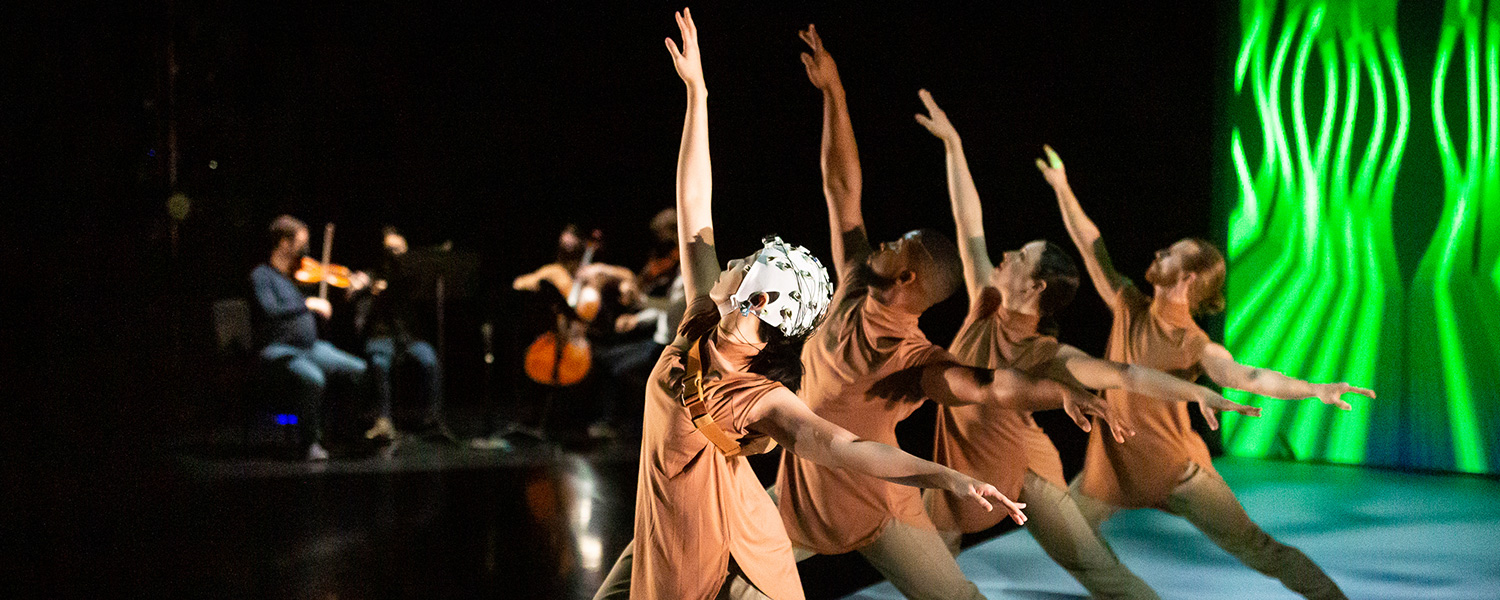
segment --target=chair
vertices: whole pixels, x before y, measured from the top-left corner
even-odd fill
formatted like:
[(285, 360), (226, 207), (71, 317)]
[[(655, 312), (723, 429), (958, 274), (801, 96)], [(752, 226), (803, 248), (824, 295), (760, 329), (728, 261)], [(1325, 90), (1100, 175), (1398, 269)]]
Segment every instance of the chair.
[[(221, 363), (218, 373), (220, 389), (228, 391), (228, 397), (234, 399), (240, 410), (240, 444), (250, 448), (253, 434), (257, 432), (257, 425), (270, 422), (269, 399), (259, 392), (270, 382), (264, 365), (260, 365), (253, 347), (253, 331), (248, 301), (240, 296), (216, 300), (212, 306), (212, 313), (218, 358)], [(286, 423), (279, 422), (274, 441), (278, 446), (294, 444), (297, 434), (295, 428), (285, 427)]]

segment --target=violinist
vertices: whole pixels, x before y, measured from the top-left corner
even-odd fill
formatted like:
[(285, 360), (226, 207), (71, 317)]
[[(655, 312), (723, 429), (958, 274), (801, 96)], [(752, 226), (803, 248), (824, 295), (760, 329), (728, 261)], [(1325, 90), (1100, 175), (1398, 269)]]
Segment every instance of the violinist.
[(271, 222), (268, 232), (268, 261), (253, 268), (249, 278), (253, 293), (252, 312), (259, 358), (265, 367), (290, 376), (290, 393), (295, 395), (306, 458), (311, 461), (327, 460), (328, 454), (321, 444), (321, 415), (325, 390), (332, 383), (342, 384), (352, 390), (360, 388), (366, 368), (366, 361), (338, 349), (329, 342), (318, 339), (317, 316), (327, 319), (332, 316), (332, 306), (325, 298), (305, 296), (291, 276), (309, 249), (309, 230), (303, 222), (289, 215), (281, 215)]
[(434, 346), (420, 337), (413, 323), (413, 281), (410, 273), (404, 273), (403, 263), (409, 248), (407, 240), (397, 228), (389, 226), (382, 229), (382, 259), (378, 267), (370, 273), (356, 273), (351, 279), (352, 294), (361, 314), (356, 320), (356, 327), (366, 339), (364, 349), (370, 365), (370, 373), (379, 411), (376, 422), (365, 434), (367, 439), (392, 440), (397, 433), (392, 417), (392, 372), (409, 364), (415, 367), (419, 375), (422, 412), (416, 430), (423, 431), (438, 427), (442, 403), (443, 383), (441, 369)]

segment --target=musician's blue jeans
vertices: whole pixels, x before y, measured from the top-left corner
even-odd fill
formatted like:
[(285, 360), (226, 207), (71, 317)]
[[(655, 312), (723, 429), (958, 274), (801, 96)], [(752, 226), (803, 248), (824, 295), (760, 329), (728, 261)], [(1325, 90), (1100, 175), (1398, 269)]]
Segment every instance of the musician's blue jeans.
[(364, 349), (369, 361), (370, 373), (381, 417), (391, 419), (393, 400), (392, 372), (414, 366), (419, 375), (419, 397), (422, 401), (424, 425), (435, 422), (441, 412), (443, 397), (441, 368), (434, 347), (426, 341), (417, 340), (401, 343), (389, 336), (379, 336), (368, 339)]
[(264, 366), (268, 367), (272, 375), (290, 376), (290, 380), (274, 387), (285, 389), (293, 396), (304, 444), (310, 445), (321, 441), (323, 400), (327, 388), (333, 383), (355, 390), (360, 389), (367, 368), (365, 361), (339, 349), (325, 341), (319, 340), (310, 348), (273, 343), (262, 349), (260, 356)]

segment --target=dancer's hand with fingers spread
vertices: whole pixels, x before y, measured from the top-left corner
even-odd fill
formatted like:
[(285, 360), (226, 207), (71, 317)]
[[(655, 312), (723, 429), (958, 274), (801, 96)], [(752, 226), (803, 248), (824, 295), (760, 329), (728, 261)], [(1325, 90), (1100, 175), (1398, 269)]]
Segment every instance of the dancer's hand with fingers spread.
[(1261, 408), (1236, 403), (1206, 388), (1200, 388), (1197, 401), (1200, 412), (1211, 430), (1217, 430), (1219, 426), (1217, 411), (1230, 411), (1257, 418), (1261, 413)]
[(1373, 399), (1377, 396), (1373, 390), (1355, 387), (1345, 382), (1321, 384), (1314, 384), (1315, 396), (1325, 404), (1336, 406), (1343, 410), (1350, 410), (1352, 406), (1340, 398), (1344, 393), (1355, 393)]
[(945, 142), (957, 142), (961, 139), (946, 114), (935, 102), (930, 92), (924, 89), (919, 89), (919, 97), (927, 109), (929, 114), (925, 115), (919, 114), (915, 115), (915, 119), (931, 133)]
[(1045, 161), (1040, 158), (1036, 159), (1036, 165), (1050, 185), (1055, 188), (1060, 188), (1068, 186), (1068, 181), (1063, 162), (1055, 151), (1048, 145), (1044, 145), (1043, 149), (1047, 157)]
[(799, 36), (809, 47), (810, 52), (801, 53), (800, 57), (806, 68), (807, 74), (812, 84), (824, 91), (842, 90), (841, 80), (835, 62), (831, 56), (824, 48), (820, 37), (816, 31), (815, 26), (810, 24), (806, 30), (798, 32)]
[(1129, 417), (1114, 404), (1100, 396), (1066, 385), (1058, 384), (1064, 393), (1063, 408), (1066, 414), (1082, 429), (1088, 433), (1092, 428), (1087, 416), (1098, 417), (1106, 422), (1113, 437), (1119, 443), (1124, 443), (1126, 437), (1136, 435)]
[(672, 57), (677, 72), (688, 87), (700, 89), (704, 87), (704, 81), (696, 27), (691, 15), (690, 10), (685, 8), (682, 12), (674, 14), (683, 39), (681, 48), (669, 37), (665, 39), (665, 43)]
[(957, 471), (952, 471), (951, 481), (947, 491), (978, 503), (988, 511), (993, 511), (995, 502), (1000, 504), (1017, 524), (1024, 524), (1027, 518), (1022, 511), (1026, 504), (1013, 501), (1004, 495), (992, 485), (975, 479)]

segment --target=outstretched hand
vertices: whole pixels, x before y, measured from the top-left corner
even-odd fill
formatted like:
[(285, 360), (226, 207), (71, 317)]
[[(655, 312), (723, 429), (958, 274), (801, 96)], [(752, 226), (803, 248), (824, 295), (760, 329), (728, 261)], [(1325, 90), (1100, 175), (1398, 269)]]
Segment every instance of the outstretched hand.
[(915, 114), (916, 121), (937, 137), (947, 142), (960, 140), (958, 134), (943, 110), (936, 104), (931, 94), (925, 89), (919, 89), (919, 97), (927, 109), (929, 115)]
[(1025, 503), (1016, 502), (1008, 498), (992, 485), (978, 480), (958, 472), (954, 471), (956, 481), (950, 487), (949, 491), (958, 496), (964, 497), (979, 504), (984, 507), (986, 511), (992, 511), (997, 503), (1003, 507), (1011, 518), (1019, 525), (1024, 524), (1027, 518), (1021, 509), (1025, 507)]
[(1345, 382), (1326, 384), (1315, 384), (1314, 388), (1316, 397), (1325, 404), (1336, 406), (1343, 410), (1348, 410), (1352, 408), (1350, 404), (1342, 400), (1341, 396), (1346, 393), (1355, 393), (1373, 399), (1377, 396), (1373, 390), (1355, 387)]
[(665, 39), (665, 44), (671, 54), (676, 71), (688, 87), (703, 87), (704, 81), (701, 60), (698, 43), (697, 30), (689, 9), (686, 8), (682, 11), (674, 14), (682, 36), (681, 51), (670, 37)]
[(830, 54), (826, 51), (814, 25), (810, 24), (806, 30), (798, 32), (799, 37), (808, 45), (811, 53), (804, 52), (800, 56), (812, 84), (821, 90), (827, 91), (836, 88), (841, 88), (841, 80), (835, 63)]
[(1219, 430), (1219, 423), (1217, 416), (1217, 411), (1233, 411), (1247, 416), (1256, 417), (1260, 416), (1261, 408), (1240, 404), (1229, 400), (1218, 394), (1203, 388), (1197, 401), (1200, 412), (1211, 430)]
[(1113, 437), (1119, 443), (1125, 443), (1125, 437), (1136, 435), (1129, 417), (1114, 404), (1097, 395), (1066, 385), (1058, 384), (1064, 393), (1063, 410), (1080, 428), (1087, 432), (1093, 429), (1087, 416), (1094, 416), (1106, 422)]
[(1046, 161), (1040, 158), (1036, 159), (1036, 165), (1050, 185), (1055, 188), (1068, 185), (1067, 177), (1063, 162), (1055, 151), (1048, 145), (1044, 145), (1043, 149), (1047, 157)]

